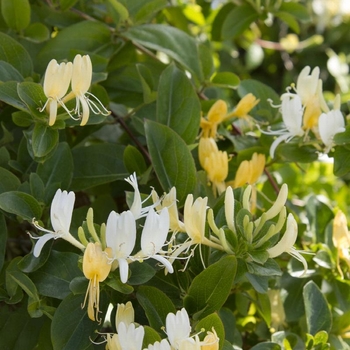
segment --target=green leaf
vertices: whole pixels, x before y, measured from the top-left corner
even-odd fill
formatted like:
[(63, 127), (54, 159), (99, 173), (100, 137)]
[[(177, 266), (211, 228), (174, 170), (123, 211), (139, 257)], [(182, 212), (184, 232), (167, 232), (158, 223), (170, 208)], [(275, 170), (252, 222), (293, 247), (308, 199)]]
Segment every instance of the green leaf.
[(235, 74), (231, 72), (218, 72), (213, 78), (210, 83), (216, 86), (225, 88), (236, 89), (240, 82), (240, 81), (239, 77)]
[(164, 191), (169, 191), (174, 185), (177, 190), (177, 197), (180, 202), (183, 202), (187, 194), (193, 191), (196, 181), (196, 171), (193, 158), (187, 146), (178, 134), (166, 126), (152, 121), (145, 121), (145, 128), (147, 144), (155, 171)]
[(188, 77), (173, 64), (163, 71), (159, 81), (157, 101), (157, 121), (162, 124), (166, 125), (179, 134), (187, 144), (191, 144), (195, 139), (198, 133), (201, 113), (201, 108), (199, 100)]
[(40, 84), (35, 83), (31, 82), (24, 82), (17, 85), (17, 89), (18, 95), (22, 101), (23, 101), (30, 111), (33, 117), (35, 117), (40, 120), (48, 119), (47, 115), (39, 110), (45, 102), (46, 102), (47, 98), (44, 93), (43, 88)]
[(193, 279), (192, 283), (184, 300), (184, 305), (189, 312), (190, 313), (197, 313), (194, 318), (202, 318), (220, 309), (228, 297), (236, 274), (237, 266), (237, 260), (232, 254), (224, 257), (217, 262), (211, 265)]
[(290, 142), (286, 143), (283, 143), (278, 146), (276, 153), (291, 162), (310, 163), (316, 161), (318, 158), (319, 154), (316, 148), (312, 146), (305, 146), (301, 145), (297, 142)]
[(9, 36), (5, 34), (0, 32), (0, 59), (10, 64), (20, 72), (23, 77), (27, 77), (32, 74), (33, 66), (31, 58), (28, 52), (24, 48), (23, 46)]
[(0, 61), (0, 81), (4, 82), (11, 81), (21, 82), (23, 81), (23, 77), (16, 68), (15, 68), (10, 64), (9, 63), (4, 61)]
[(4, 168), (0, 167), (0, 180), (1, 178), (0, 187), (0, 194), (9, 191), (13, 191), (17, 190), (21, 183), (19, 179), (12, 173), (11, 172)]
[(112, 17), (117, 27), (119, 26), (121, 22), (123, 22), (127, 20), (129, 16), (129, 13), (126, 7), (116, 0), (107, 0), (106, 4), (109, 11), (110, 16)]
[(350, 145), (345, 145), (347, 146), (339, 146), (335, 148), (334, 155), (334, 166), (333, 170), (334, 174), (335, 175), (339, 177), (347, 175), (350, 171)]
[(139, 285), (144, 284), (150, 280), (155, 274), (156, 270), (146, 263), (135, 263), (130, 265), (129, 269), (130, 267), (131, 275), (129, 279), (128, 278), (128, 283), (131, 285)]
[(78, 0), (59, 0), (60, 6), (62, 11), (65, 11), (69, 9), (76, 4)]
[(1, 12), (4, 19), (8, 27), (19, 32), (24, 29), (29, 25), (30, 21), (31, 11), (30, 4), (28, 0), (1, 0)]
[(207, 45), (203, 44), (199, 44), (198, 48), (201, 67), (202, 72), (205, 80), (209, 79), (212, 75), (214, 71), (213, 53), (212, 51)]
[(37, 43), (41, 43), (49, 39), (50, 37), (50, 32), (48, 28), (43, 23), (37, 22), (38, 23), (33, 23), (31, 24), (25, 29), (24, 34), (26, 39), (32, 42)]
[(258, 14), (256, 12), (251, 6), (247, 4), (243, 4), (232, 9), (225, 19), (221, 31), (221, 35), (224, 40), (235, 38), (250, 26), (250, 24), (258, 18)]
[(7, 236), (8, 238), (7, 232), (7, 228), (5, 219), (4, 214), (0, 212), (0, 271), (2, 270), (5, 259), (6, 250)]
[(134, 288), (128, 284), (122, 283), (118, 275), (117, 279), (110, 274), (108, 278), (105, 280), (105, 284), (107, 285), (114, 290), (123, 294), (131, 294), (134, 290)]
[(142, 6), (137, 12), (134, 16), (134, 22), (137, 23), (144, 23), (148, 22), (155, 16), (157, 12), (166, 7), (167, 7), (168, 4), (166, 0), (147, 0), (149, 1), (145, 1), (141, 2)]
[(57, 146), (59, 137), (58, 130), (50, 127), (41, 123), (37, 123), (34, 128), (32, 136), (32, 141), (31, 146), (32, 144), (33, 153), (36, 158), (41, 158), (51, 153)]
[(281, 5), (279, 10), (282, 11), (286, 12), (295, 17), (299, 20), (302, 21), (306, 21), (310, 20), (310, 15), (308, 10), (307, 7), (300, 3), (292, 2), (286, 2), (282, 1)]
[[(45, 193), (49, 198), (57, 189), (59, 186), (63, 189), (68, 189), (72, 178), (73, 172), (73, 160), (70, 148), (67, 143), (63, 142), (59, 143), (55, 151), (51, 157), (42, 164), (38, 164), (37, 173), (40, 177), (45, 185), (46, 189), (49, 189), (53, 185), (52, 193)], [(46, 196), (46, 203), (48, 198)]]
[[(110, 37), (111, 33), (106, 25), (99, 21), (83, 21), (69, 26), (60, 31), (59, 32), (56, 37), (48, 41), (47, 43), (37, 56), (37, 64), (42, 71), (44, 71), (48, 63), (53, 57), (58, 61), (69, 59), (72, 59), (76, 52), (76, 50), (88, 52), (93, 52), (97, 49), (109, 43), (110, 43)], [(91, 33), (88, 35), (85, 33)], [(72, 48), (74, 48), (74, 53), (72, 49)]]
[(59, 252), (52, 250), (50, 256), (45, 265), (40, 268), (30, 275), (31, 279), (35, 284), (40, 294), (41, 295), (59, 299), (63, 299), (71, 293), (70, 288), (70, 283), (75, 277), (83, 275), (78, 266), (79, 255), (68, 252)]
[(147, 349), (149, 344), (153, 344), (158, 341), (159, 343), (161, 340), (161, 338), (158, 332), (157, 332), (152, 328), (148, 326), (143, 326), (144, 328), (145, 333), (144, 335), (142, 349)]
[(18, 83), (14, 81), (9, 81), (4, 83), (0, 83), (0, 100), (12, 106), (25, 112), (28, 112), (28, 109), (26, 105), (20, 98), (17, 91), (17, 87)]
[(293, 15), (287, 12), (279, 12), (275, 13), (275, 16), (279, 18), (289, 26), (295, 33), (299, 34), (300, 32), (300, 27), (298, 23)]
[(166, 317), (168, 313), (176, 313), (176, 309), (172, 302), (167, 295), (155, 287), (147, 286), (144, 285), (139, 288), (136, 296), (138, 300), (145, 312), (150, 325), (153, 329), (157, 331), (161, 331), (162, 327), (165, 327), (165, 323)]
[(139, 176), (143, 174), (147, 169), (147, 166), (145, 161), (144, 158), (139, 150), (135, 147), (131, 145), (129, 145), (125, 148), (123, 156), (123, 160), (125, 167), (130, 174), (135, 172)]
[(31, 222), (33, 217), (40, 218), (42, 213), (42, 209), (40, 205), (36, 199), (30, 195), (26, 193), (17, 191), (11, 191), (0, 194), (0, 209), (5, 211), (19, 216)]
[(281, 350), (281, 346), (278, 344), (274, 342), (262, 342), (252, 347), (251, 350)]
[(307, 325), (308, 333), (314, 335), (320, 331), (323, 330), (329, 333), (331, 329), (332, 323), (332, 316), (328, 306), (327, 301), (323, 294), (318, 287), (313, 281), (309, 281), (303, 288), (303, 297), (305, 308), (306, 321)]
[(196, 332), (202, 332), (203, 329), (206, 332), (213, 332), (213, 327), (220, 341), (219, 344), (219, 349), (222, 349), (224, 344), (223, 340), (225, 339), (225, 331), (224, 326), (220, 318), (217, 313), (213, 313), (200, 320), (197, 324), (195, 328)]
[(202, 80), (202, 75), (198, 55), (198, 49), (196, 41), (190, 36), (184, 32), (174, 27), (158, 24), (146, 24), (144, 25), (136, 26), (132, 27), (126, 32), (123, 35), (127, 38), (147, 48), (163, 52), (181, 64), (185, 68), (195, 75), (200, 80)]
[(72, 188), (76, 191), (92, 187), (117, 180), (123, 179), (129, 175), (124, 166), (123, 160), (124, 146), (110, 143), (106, 143), (102, 144), (95, 144), (85, 147), (77, 147), (72, 150), (74, 162), (74, 175), (72, 183)]
[[(51, 328), (51, 336), (53, 348), (55, 350), (76, 350), (78, 345), (79, 350), (89, 349), (91, 345), (91, 340), (96, 339), (96, 331), (98, 324), (90, 320), (87, 315), (87, 307), (82, 309), (83, 296), (70, 294), (60, 303), (54, 315)], [(102, 309), (100, 304), (100, 310)]]
[(136, 66), (138, 74), (139, 74), (142, 86), (144, 103), (148, 104), (156, 100), (157, 94), (154, 90), (153, 92), (154, 85), (153, 76), (152, 78), (152, 73), (148, 67), (144, 65), (140, 64), (137, 64)]
[(31, 114), (22, 111), (12, 112), (12, 119), (13, 123), (17, 125), (17, 126), (24, 127), (24, 128), (28, 127), (33, 123), (33, 119), (31, 115)]

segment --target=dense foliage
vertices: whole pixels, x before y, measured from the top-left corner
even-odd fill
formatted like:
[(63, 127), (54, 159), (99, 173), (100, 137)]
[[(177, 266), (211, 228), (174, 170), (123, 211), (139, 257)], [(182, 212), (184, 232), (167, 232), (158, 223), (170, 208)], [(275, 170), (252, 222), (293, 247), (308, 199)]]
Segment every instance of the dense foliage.
[(350, 349), (350, 236), (346, 218), (349, 213), (350, 127), (348, 123), (350, 26), (350, 12), (346, 0), (274, 0), (18, 0), (1, 0), (0, 31), (0, 339), (2, 349), (30, 350), (111, 349)]

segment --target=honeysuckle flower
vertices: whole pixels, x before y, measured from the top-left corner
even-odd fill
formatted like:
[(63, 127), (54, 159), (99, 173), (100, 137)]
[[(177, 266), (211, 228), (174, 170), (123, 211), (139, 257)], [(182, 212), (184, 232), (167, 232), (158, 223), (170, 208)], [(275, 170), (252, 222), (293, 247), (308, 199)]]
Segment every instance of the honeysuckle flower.
[(204, 167), (203, 167), (207, 174), (209, 180), (212, 184), (214, 194), (215, 196), (216, 192), (220, 195), (225, 190), (226, 186), (224, 182), (228, 174), (228, 163), (229, 159), (226, 151), (217, 150), (217, 151), (211, 153), (205, 158), (204, 163)]
[(140, 190), (139, 192), (136, 173), (131, 174), (128, 178), (125, 178), (125, 181), (129, 183), (134, 189), (134, 195), (133, 202), (130, 208), (130, 210), (134, 216), (136, 220), (142, 217), (146, 216), (149, 210), (154, 207), (153, 205), (147, 206), (149, 207), (142, 208), (143, 201), (141, 199)]
[(333, 144), (333, 139), (336, 134), (340, 133), (345, 131), (345, 123), (344, 118), (340, 110), (333, 110), (327, 113), (322, 113), (320, 117), (318, 122), (319, 130), (319, 134), (321, 139), (325, 146), (325, 153), (329, 152)]
[(166, 318), (166, 329), (165, 331), (168, 337), (169, 342), (174, 349), (179, 349), (180, 345), (184, 340), (189, 338), (191, 330), (190, 322), (189, 317), (185, 308), (183, 308), (175, 314), (169, 313)]
[(148, 258), (152, 258), (159, 261), (170, 273), (173, 273), (173, 268), (170, 262), (162, 255), (158, 254), (161, 250), (166, 241), (167, 235), (169, 231), (169, 225), (170, 223), (168, 210), (166, 207), (161, 210), (160, 214), (158, 214), (151, 208), (148, 214), (142, 231), (141, 240), (141, 247), (142, 257)]
[(122, 322), (120, 322), (117, 327), (118, 337), (119, 342), (121, 350), (141, 350), (144, 336), (144, 330), (143, 326), (140, 326), (136, 327), (134, 323), (132, 323), (128, 325), (126, 325)]
[(175, 233), (180, 232), (185, 232), (185, 227), (183, 222), (179, 220), (179, 215), (177, 205), (176, 187), (172, 187), (170, 191), (162, 197), (161, 201), (156, 192), (152, 189), (152, 198), (156, 208), (159, 212), (163, 208), (168, 208), (169, 215), (170, 221), (170, 230)]
[(210, 137), (201, 137), (198, 144), (198, 155), (200, 164), (203, 169), (204, 169), (205, 165), (205, 159), (210, 156), (211, 153), (215, 153), (218, 152), (218, 147), (216, 142), (214, 138)]
[(228, 186), (225, 192), (224, 208), (225, 210), (225, 217), (227, 225), (230, 230), (235, 233), (236, 232), (234, 222), (234, 195), (233, 190), (231, 186)]
[(153, 344), (149, 345), (147, 348), (147, 350), (171, 350), (171, 348), (169, 342), (165, 339), (164, 339), (160, 342), (158, 341)]
[(277, 131), (264, 131), (264, 133), (272, 135), (279, 135), (272, 144), (270, 148), (270, 157), (274, 159), (274, 154), (277, 147), (282, 141), (289, 142), (293, 138), (297, 136), (304, 136), (304, 131), (302, 127), (303, 109), (301, 99), (297, 94), (286, 93), (281, 96), (282, 103), (281, 104), (281, 112), (285, 128)]
[(127, 259), (131, 256), (130, 255), (134, 248), (136, 239), (136, 225), (134, 216), (130, 210), (129, 210), (119, 214), (113, 211), (109, 215), (107, 220), (106, 229), (106, 245), (112, 249), (112, 259), (117, 261), (119, 266), (120, 278), (122, 283), (126, 283), (128, 278), (128, 274), (129, 268)]
[(346, 216), (340, 209), (335, 216), (333, 223), (333, 234), (332, 238), (334, 246), (337, 248), (337, 268), (342, 278), (344, 278), (344, 276), (340, 266), (340, 259), (344, 260), (350, 268), (350, 254), (349, 250), (350, 246), (350, 233), (348, 229)]
[(119, 335), (117, 334), (111, 334), (107, 333), (106, 342), (107, 342), (106, 346), (106, 350), (123, 350), (121, 347), (119, 340)]
[(297, 83), (295, 89), (297, 93), (300, 98), (303, 105), (307, 105), (308, 101), (314, 96), (316, 95), (318, 87), (320, 70), (318, 66), (314, 68), (310, 76), (311, 67), (307, 66), (302, 69), (297, 79)]
[[(253, 155), (251, 160), (245, 160), (241, 162), (237, 170), (235, 178), (232, 184), (235, 188), (237, 188), (247, 184), (251, 185), (257, 182), (263, 172), (265, 167), (266, 159), (264, 154), (259, 154), (255, 152)], [(231, 185), (231, 182), (228, 182), (227, 185)]]
[(202, 137), (209, 137), (216, 138), (218, 125), (224, 120), (227, 113), (227, 106), (226, 102), (222, 100), (217, 100), (211, 107), (207, 115), (207, 119), (206, 119), (202, 117), (201, 120), (200, 125), (202, 129)]
[(249, 93), (243, 97), (239, 102), (234, 110), (224, 118), (227, 119), (232, 117), (245, 118), (249, 117), (249, 112), (261, 101), (255, 97), (252, 93)]
[(59, 105), (65, 109), (67, 113), (70, 113), (65, 105), (62, 100), (68, 89), (71, 80), (73, 67), (71, 62), (58, 64), (56, 60), (52, 59), (49, 63), (46, 70), (44, 79), (43, 88), (45, 95), (48, 98), (44, 106), (39, 110), (42, 111), (47, 107), (49, 111), (49, 126), (54, 125), (57, 115), (57, 110)]
[(50, 212), (51, 226), (52, 224), (53, 231), (44, 228), (40, 226), (34, 217), (32, 223), (37, 229), (47, 233), (40, 237), (31, 236), (31, 238), (38, 240), (34, 247), (33, 254), (36, 258), (39, 256), (44, 245), (51, 239), (56, 239), (61, 238), (67, 241), (78, 248), (84, 251), (85, 246), (72, 236), (69, 231), (72, 217), (73, 207), (74, 209), (75, 196), (74, 192), (69, 192), (58, 189), (52, 201)]
[(132, 323), (134, 322), (134, 309), (132, 303), (129, 301), (125, 304), (122, 303), (117, 305), (117, 310), (115, 320), (116, 327), (118, 327), (119, 323), (122, 322), (127, 326)]
[[(85, 297), (84, 302), (82, 307), (84, 307), (88, 296), (89, 297), (88, 304), (88, 315), (90, 319), (94, 321), (95, 319), (100, 322), (98, 315), (99, 311), (99, 298), (100, 294), (99, 283), (104, 281), (107, 277), (111, 269), (111, 248), (107, 248), (103, 252), (100, 242), (93, 243), (89, 242), (87, 246), (84, 253), (83, 260), (83, 272), (86, 278), (89, 279), (89, 283), (87, 291)], [(96, 312), (93, 310), (96, 309)]]
[(302, 263), (304, 267), (304, 271), (301, 277), (307, 272), (308, 266), (306, 261), (304, 257), (293, 247), (296, 241), (298, 233), (298, 228), (297, 223), (293, 215), (290, 213), (287, 218), (286, 230), (284, 234), (280, 240), (276, 245), (271, 248), (267, 250), (270, 258), (274, 258), (280, 255), (285, 252), (289, 254)]
[(204, 339), (201, 343), (201, 350), (218, 350), (219, 348), (219, 339), (215, 330), (213, 326), (212, 331), (208, 331), (207, 334)]

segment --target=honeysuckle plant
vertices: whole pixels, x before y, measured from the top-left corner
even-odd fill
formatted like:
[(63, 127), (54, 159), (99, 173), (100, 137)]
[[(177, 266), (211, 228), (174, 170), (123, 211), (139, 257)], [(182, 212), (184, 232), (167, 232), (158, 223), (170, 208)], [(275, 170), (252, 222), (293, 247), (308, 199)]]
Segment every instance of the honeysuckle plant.
[(78, 350), (82, 349), (139, 350), (318, 349), (349, 349), (350, 283), (348, 215), (350, 205), (348, 183), (350, 167), (349, 84), (347, 64), (349, 19), (341, 1), (333, 1), (336, 15), (325, 1), (270, 1), (248, 0), (222, 1), (109, 0), (21, 1), (1, 0), (0, 18), (0, 348), (13, 349)]

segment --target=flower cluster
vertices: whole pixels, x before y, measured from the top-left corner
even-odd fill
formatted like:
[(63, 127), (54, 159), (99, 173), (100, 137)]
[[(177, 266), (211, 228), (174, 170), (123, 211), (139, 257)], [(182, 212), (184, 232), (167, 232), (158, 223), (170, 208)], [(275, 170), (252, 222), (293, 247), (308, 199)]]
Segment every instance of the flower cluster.
[[(55, 125), (58, 107), (62, 107), (70, 117), (76, 120), (82, 119), (80, 125), (83, 126), (88, 122), (90, 110), (96, 114), (109, 115), (110, 113), (95, 96), (88, 91), (90, 87), (92, 78), (92, 64), (89, 55), (82, 56), (77, 54), (72, 62), (63, 62), (59, 64), (53, 58), (48, 65), (44, 77), (43, 88), (47, 101), (40, 110), (41, 112), (46, 109), (49, 113), (49, 126)], [(73, 111), (70, 111), (65, 104), (65, 103), (74, 98), (76, 99), (76, 105)], [(66, 94), (71, 84), (71, 93)], [(72, 113), (78, 116), (74, 117)]]
[[(218, 138), (217, 128), (221, 123), (232, 118), (249, 118), (248, 114), (255, 105), (259, 102), (251, 92), (245, 96), (237, 105), (235, 109), (229, 114), (226, 101), (220, 100), (216, 101), (209, 110), (206, 118), (202, 117), (200, 125), (202, 129), (198, 146), (199, 161), (202, 168), (206, 171), (208, 179), (212, 185), (214, 195), (223, 193), (225, 190), (227, 185), (225, 181), (228, 175), (228, 167), (229, 157), (226, 151), (220, 151), (215, 140)], [(247, 182), (242, 182), (242, 184), (246, 184)]]
[[(288, 88), (286, 93), (281, 96), (281, 105), (279, 106), (285, 127), (283, 129), (274, 131), (263, 131), (264, 133), (278, 136), (273, 142), (270, 148), (270, 157), (274, 158), (276, 148), (283, 141), (288, 142), (295, 137), (307, 137), (309, 131), (312, 131), (317, 138), (321, 140), (324, 145), (324, 152), (327, 153), (332, 147), (335, 134), (345, 131), (345, 124), (344, 119), (340, 111), (340, 100), (338, 95), (334, 103), (333, 110), (330, 110), (323, 97), (322, 86), (322, 82), (319, 78), (320, 70), (316, 66), (310, 74), (310, 67), (306, 66), (300, 73), (295, 87)], [(290, 91), (294, 88), (294, 92)]]
[[(183, 308), (175, 314), (170, 312), (166, 318), (166, 326), (164, 331), (167, 335), (167, 338), (149, 345), (145, 350), (204, 350), (206, 349), (219, 350), (219, 339), (214, 328), (208, 332), (203, 341), (200, 340), (198, 334), (191, 335), (191, 328), (189, 316), (186, 310)], [(142, 350), (142, 346), (144, 335), (144, 327), (136, 324), (134, 320), (134, 310), (130, 301), (125, 304), (117, 304), (116, 323), (117, 334), (107, 334), (107, 350)]]
[[(113, 211), (108, 215), (106, 224), (101, 224), (99, 235), (93, 220), (93, 212), (91, 208), (88, 210), (86, 224), (78, 229), (79, 241), (69, 233), (75, 197), (74, 193), (58, 190), (52, 202), (51, 211), (51, 223), (54, 231), (46, 230), (33, 219), (34, 227), (47, 233), (41, 237), (31, 237), (39, 240), (33, 249), (34, 256), (39, 256), (43, 246), (51, 239), (62, 238), (84, 251), (83, 262), (83, 272), (89, 283), (83, 307), (88, 300), (88, 316), (93, 320), (99, 321), (99, 283), (104, 281), (111, 272), (119, 268), (120, 282), (127, 283), (129, 276), (129, 263), (142, 262), (146, 259), (154, 259), (170, 273), (174, 271), (173, 263), (177, 258), (186, 259), (185, 269), (196, 248), (204, 244), (215, 251), (221, 251), (247, 261), (251, 260), (256, 251), (263, 252), (257, 263), (264, 264), (268, 258), (274, 258), (286, 251), (304, 264), (304, 273), (307, 269), (307, 263), (300, 253), (293, 247), (297, 238), (297, 224), (292, 214), (287, 215), (285, 204), (288, 192), (287, 186), (283, 185), (275, 203), (259, 217), (255, 218), (250, 206), (251, 184), (244, 190), (241, 209), (235, 214), (235, 202), (233, 188), (228, 186), (225, 192), (224, 210), (226, 221), (219, 229), (215, 221), (213, 209), (208, 207), (208, 197), (194, 199), (192, 194), (187, 195), (183, 211), (183, 220), (179, 219), (175, 186), (160, 199), (154, 189), (146, 199), (142, 201), (135, 173), (130, 176), (125, 179), (134, 189), (134, 197), (129, 209), (121, 213)], [(188, 237), (185, 241), (176, 239), (179, 232), (186, 233)], [(276, 239), (285, 225), (285, 232), (281, 239)], [(92, 238), (86, 239), (86, 227)], [(136, 238), (140, 231), (140, 239)]]

